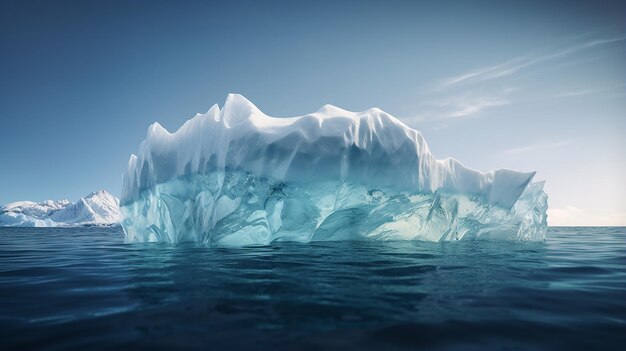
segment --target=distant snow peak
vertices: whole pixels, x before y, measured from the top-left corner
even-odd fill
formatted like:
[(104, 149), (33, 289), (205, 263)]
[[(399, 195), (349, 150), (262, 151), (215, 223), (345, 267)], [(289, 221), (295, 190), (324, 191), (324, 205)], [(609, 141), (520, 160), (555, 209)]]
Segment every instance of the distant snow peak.
[(55, 201), (49, 200), (38, 203), (27, 201), (14, 202), (0, 207), (0, 226), (39, 227), (78, 226), (107, 226), (120, 224), (121, 216), (119, 205), (119, 199), (102, 189), (86, 196), (73, 203), (66, 200)]

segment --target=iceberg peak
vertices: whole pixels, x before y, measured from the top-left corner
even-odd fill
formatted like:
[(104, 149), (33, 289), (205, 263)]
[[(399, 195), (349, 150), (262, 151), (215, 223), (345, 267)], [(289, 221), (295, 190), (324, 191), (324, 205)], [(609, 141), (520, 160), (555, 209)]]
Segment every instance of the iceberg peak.
[(354, 113), (331, 104), (325, 104), (315, 113), (323, 116), (338, 116), (342, 115), (347, 116), (354, 115)]
[(220, 114), (220, 118), (229, 128), (254, 116), (265, 115), (251, 102), (243, 96), (239, 94), (234, 94), (232, 93), (228, 95)]

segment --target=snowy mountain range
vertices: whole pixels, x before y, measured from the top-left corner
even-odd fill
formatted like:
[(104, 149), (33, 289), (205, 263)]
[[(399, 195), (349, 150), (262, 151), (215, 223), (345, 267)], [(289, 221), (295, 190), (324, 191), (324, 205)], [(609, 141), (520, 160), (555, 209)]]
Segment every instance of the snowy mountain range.
[(29, 201), (22, 201), (6, 204), (0, 208), (0, 226), (39, 227), (78, 226), (105, 226), (118, 225), (122, 218), (119, 207), (119, 199), (104, 190), (92, 193), (72, 203), (67, 200), (54, 201), (50, 200), (38, 203)]

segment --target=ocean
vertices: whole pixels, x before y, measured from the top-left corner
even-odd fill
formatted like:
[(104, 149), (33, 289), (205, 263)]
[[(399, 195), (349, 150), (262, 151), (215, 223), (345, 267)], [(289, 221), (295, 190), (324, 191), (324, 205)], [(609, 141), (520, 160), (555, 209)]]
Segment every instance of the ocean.
[(439, 350), (475, 350), (494, 349), (523, 350), (622, 349), (626, 343), (626, 228), (582, 227), (551, 227), (545, 242), (475, 241), (447, 242), (355, 242), (277, 243), (267, 246), (209, 248), (190, 244), (124, 244), (121, 228), (0, 228), (0, 350), (103, 350), (130, 349), (153, 350), (181, 349), (362, 350), (404, 350), (420, 348)]

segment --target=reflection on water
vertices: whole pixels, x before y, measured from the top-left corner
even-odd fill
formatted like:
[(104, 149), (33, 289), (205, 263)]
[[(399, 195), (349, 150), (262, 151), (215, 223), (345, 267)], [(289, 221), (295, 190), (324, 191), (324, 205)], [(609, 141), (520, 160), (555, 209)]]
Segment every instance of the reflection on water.
[(509, 346), (536, 349), (548, 349), (593, 346), (613, 347), (626, 340), (626, 230), (622, 228), (551, 228), (546, 243), (527, 243), (500, 241), (433, 242), (319, 242), (307, 244), (278, 243), (268, 246), (233, 248), (209, 248), (192, 245), (124, 244), (120, 229), (18, 229), (0, 228), (0, 344), (10, 348), (105, 349), (120, 347), (155, 349), (178, 347), (253, 348), (343, 348), (354, 345), (362, 349), (429, 347), (434, 348), (473, 348)]

